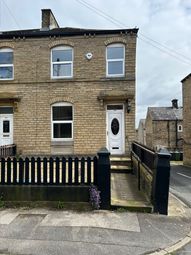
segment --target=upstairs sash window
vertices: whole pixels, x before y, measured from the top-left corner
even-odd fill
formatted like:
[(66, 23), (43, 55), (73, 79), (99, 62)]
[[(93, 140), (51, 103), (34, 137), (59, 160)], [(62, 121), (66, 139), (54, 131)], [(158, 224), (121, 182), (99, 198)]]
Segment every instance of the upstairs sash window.
[(124, 76), (125, 74), (125, 49), (124, 45), (120, 44), (112, 44), (108, 46), (107, 45), (106, 54), (106, 75), (109, 77), (115, 77)]
[(0, 80), (9, 80), (13, 79), (13, 68), (14, 70), (13, 61), (13, 50), (9, 48), (4, 48), (0, 49)]
[(73, 49), (70, 47), (63, 46), (59, 46), (52, 49), (51, 56), (51, 74), (52, 78), (69, 78), (73, 77)]

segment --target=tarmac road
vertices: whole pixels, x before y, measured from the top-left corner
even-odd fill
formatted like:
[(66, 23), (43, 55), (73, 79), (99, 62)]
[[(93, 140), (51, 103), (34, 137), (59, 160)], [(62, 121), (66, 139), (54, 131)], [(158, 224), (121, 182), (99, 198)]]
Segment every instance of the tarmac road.
[[(170, 191), (175, 195), (188, 206), (191, 208), (191, 168), (179, 165), (175, 165), (171, 166), (171, 172), (170, 187)], [(178, 255), (191, 255), (191, 243), (188, 244), (174, 254)]]
[(170, 188), (170, 191), (175, 195), (188, 206), (191, 208), (191, 168), (180, 165), (172, 165), (171, 168)]

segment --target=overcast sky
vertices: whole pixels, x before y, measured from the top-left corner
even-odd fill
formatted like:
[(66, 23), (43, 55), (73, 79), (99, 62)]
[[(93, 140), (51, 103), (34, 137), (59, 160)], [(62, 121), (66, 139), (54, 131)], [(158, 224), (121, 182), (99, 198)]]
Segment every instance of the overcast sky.
[[(102, 18), (103, 14), (97, 10), (100, 10), (112, 17), (116, 20), (125, 25), (122, 27), (130, 28), (138, 27), (139, 29), (137, 44), (136, 84), (137, 90), (137, 125), (140, 118), (146, 118), (147, 106), (170, 106), (172, 98), (178, 98), (180, 106), (182, 103), (182, 88), (180, 80), (191, 72), (191, 0), (100, 0), (6, 0), (0, 0), (0, 30), (13, 30), (33, 28), (40, 28), (41, 24), (41, 9), (46, 8), (51, 8), (58, 22), (61, 27), (71, 27), (98, 28), (103, 29), (108, 28), (115, 29), (123, 26), (113, 24), (108, 19)], [(99, 15), (89, 7), (85, 7), (85, 1), (96, 8)]]

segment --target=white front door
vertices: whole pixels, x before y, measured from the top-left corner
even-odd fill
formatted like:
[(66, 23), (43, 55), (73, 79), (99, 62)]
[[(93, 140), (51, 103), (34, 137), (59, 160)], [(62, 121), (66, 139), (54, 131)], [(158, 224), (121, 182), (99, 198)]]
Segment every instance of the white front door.
[(124, 109), (123, 105), (107, 105), (107, 147), (111, 154), (124, 154)]
[(13, 144), (13, 114), (0, 114), (0, 146), (4, 145), (8, 145)]

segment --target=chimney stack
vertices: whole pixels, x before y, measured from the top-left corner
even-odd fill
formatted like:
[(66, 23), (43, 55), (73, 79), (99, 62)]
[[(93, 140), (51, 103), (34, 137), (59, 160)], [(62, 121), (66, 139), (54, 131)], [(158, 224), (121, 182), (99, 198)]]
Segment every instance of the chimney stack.
[(174, 99), (170, 102), (172, 102), (172, 108), (178, 109), (178, 99)]
[(59, 26), (51, 10), (52, 9), (44, 9), (40, 10), (42, 11), (42, 25), (41, 30), (50, 30), (55, 28), (59, 28)]

